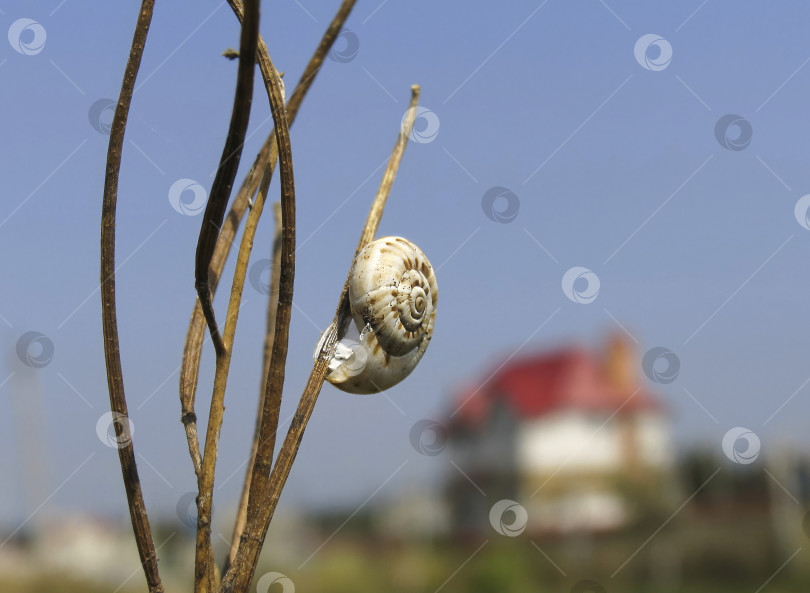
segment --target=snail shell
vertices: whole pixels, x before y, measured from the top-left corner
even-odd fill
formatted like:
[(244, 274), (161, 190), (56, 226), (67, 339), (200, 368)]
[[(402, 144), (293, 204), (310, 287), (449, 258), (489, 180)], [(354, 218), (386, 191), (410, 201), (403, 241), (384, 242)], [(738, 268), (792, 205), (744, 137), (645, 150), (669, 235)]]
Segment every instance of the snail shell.
[(384, 237), (367, 244), (357, 255), (350, 270), (349, 301), (353, 321), (360, 334), (359, 342), (342, 336), (330, 364), (331, 373), (325, 379), (343, 391), (359, 394), (379, 393), (393, 386), (409, 375), (422, 357), (431, 339), (435, 321), (438, 288), (433, 268), (425, 255), (415, 244), (401, 237)]

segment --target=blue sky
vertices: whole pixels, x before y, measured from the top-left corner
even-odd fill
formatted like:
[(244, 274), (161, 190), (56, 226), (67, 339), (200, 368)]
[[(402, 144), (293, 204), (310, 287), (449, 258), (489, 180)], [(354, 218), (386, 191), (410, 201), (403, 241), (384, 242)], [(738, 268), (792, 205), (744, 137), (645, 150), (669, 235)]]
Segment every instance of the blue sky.
[[(620, 324), (638, 340), (639, 355), (659, 345), (677, 354), (681, 371), (672, 383), (656, 386), (672, 412), (677, 447), (706, 443), (718, 451), (725, 431), (743, 425), (762, 437), (763, 456), (788, 442), (809, 445), (801, 420), (810, 412), (806, 264), (810, 251), (810, 233), (795, 216), (794, 205), (809, 191), (810, 77), (806, 3), (634, 2), (513, 2), (496, 7), (463, 3), (359, 2), (347, 24), (360, 45), (352, 60), (327, 60), (292, 129), (298, 208), (297, 275), (283, 418), (290, 416), (308, 374), (313, 347), (332, 315), (367, 210), (415, 82), (422, 86), (422, 103), (439, 126), (430, 142), (410, 142), (379, 231), (416, 241), (438, 269), (440, 296), (434, 340), (415, 374), (383, 396), (349, 396), (325, 386), (285, 493), (286, 503), (356, 504), (382, 485), (381, 496), (453, 469), (446, 454), (428, 458), (413, 451), (408, 437), (411, 426), (423, 418), (441, 419), (458, 384), (483, 377), (504, 359), (563, 343), (597, 344)], [(88, 116), (96, 101), (117, 97), (137, 7), (56, 1), (0, 4), (0, 28), (16, 33), (0, 41), (0, 125), (5, 141), (0, 146), (0, 265), (8, 274), (0, 304), (0, 338), (7, 360), (0, 377), (0, 474), (16, 478), (0, 482), (0, 520), (16, 525), (53, 492), (42, 512), (66, 508), (126, 514), (116, 452), (101, 443), (94, 428), (108, 406), (97, 289), (100, 206), (108, 138)], [(126, 135), (118, 208), (118, 308), (125, 382), (148, 506), (168, 515), (194, 482), (179, 417), (176, 374), (193, 297), (193, 262), (200, 217), (178, 214), (167, 199), (174, 181), (190, 178), (209, 190), (229, 119), (237, 65), (219, 54), (238, 45), (238, 26), (226, 3), (207, 1), (157, 4)], [(248, 287), (240, 318), (217, 476), (219, 508), (227, 509), (238, 495), (255, 410), (265, 312), (264, 296)], [(297, 80), (338, 3), (304, 1), (265, 3), (261, 29), (290, 89)], [(264, 91), (258, 84), (240, 178), (272, 127)], [(599, 279), (599, 295), (589, 304), (574, 303), (561, 289), (563, 274), (574, 266), (589, 268)], [(53, 345), (53, 360), (38, 370), (22, 365), (15, 354), (20, 337), (37, 330)], [(717, 140), (716, 123), (729, 113), (748, 121), (752, 134), (743, 150), (728, 150)], [(506, 187), (520, 210), (506, 224), (490, 220), (481, 203), (488, 189)], [(653, 33), (672, 49), (671, 61), (660, 65), (656, 47), (634, 56), (636, 41)], [(210, 394), (214, 355), (207, 343), (197, 402)], [(263, 220), (252, 258), (269, 257), (271, 221)], [(23, 464), (41, 465), (40, 481), (25, 485)], [(719, 138), (737, 139), (734, 126)]]

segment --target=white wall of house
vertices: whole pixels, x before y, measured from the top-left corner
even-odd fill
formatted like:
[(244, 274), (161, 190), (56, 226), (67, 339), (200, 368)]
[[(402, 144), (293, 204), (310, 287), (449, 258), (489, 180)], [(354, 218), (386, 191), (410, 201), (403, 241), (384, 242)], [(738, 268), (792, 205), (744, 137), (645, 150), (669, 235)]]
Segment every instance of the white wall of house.
[[(576, 473), (584, 471), (611, 471), (622, 467), (624, 454), (620, 422), (606, 413), (591, 413), (580, 410), (562, 410), (519, 424), (516, 446), (518, 467), (525, 471), (541, 473)], [(671, 448), (664, 418), (659, 414), (651, 412), (636, 415), (634, 425), (639, 458), (645, 464), (656, 467), (669, 465), (672, 458)]]
[(580, 410), (561, 410), (535, 419), (522, 422), (517, 435), (517, 466), (527, 471), (541, 473), (590, 471), (597, 470), (610, 470), (620, 465), (622, 452), (620, 436), (616, 425), (611, 423), (604, 424), (608, 415), (586, 413)]
[[(517, 428), (516, 442), (518, 471), (524, 474), (553, 475), (559, 480), (570, 474), (620, 472), (626, 462), (626, 435), (622, 432), (630, 427), (634, 432), (637, 460), (649, 467), (665, 468), (672, 463), (672, 452), (665, 416), (655, 412), (637, 413), (629, 426), (608, 413), (591, 413), (580, 410), (562, 410), (535, 419), (521, 422)], [(524, 493), (522, 499), (528, 509), (532, 529), (568, 532), (583, 529), (610, 529), (622, 525), (628, 517), (627, 503), (618, 492), (575, 482), (569, 482), (564, 496), (536, 497)]]

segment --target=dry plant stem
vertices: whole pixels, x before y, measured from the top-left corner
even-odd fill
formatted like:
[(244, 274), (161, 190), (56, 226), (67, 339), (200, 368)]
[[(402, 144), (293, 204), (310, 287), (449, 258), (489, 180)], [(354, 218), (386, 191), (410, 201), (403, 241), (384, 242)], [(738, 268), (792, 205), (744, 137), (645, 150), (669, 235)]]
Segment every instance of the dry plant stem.
[[(195, 474), (199, 476), (201, 465), (201, 457), (196, 425), (195, 396), (204, 336), (205, 320), (199, 299), (196, 299), (186, 338), (180, 377), (180, 394), (182, 413), (181, 419), (183, 423)], [(236, 198), (222, 228), (209, 268), (209, 278), (212, 294), (216, 291), (217, 284), (225, 265), (235, 233), (247, 208), (250, 199), (256, 192), (260, 178), (266, 169), (272, 174), (278, 156), (275, 129), (267, 138)], [(291, 126), (306, 95), (353, 7), (356, 0), (344, 0), (334, 18), (327, 29), (287, 104), (287, 117)], [(263, 44), (260, 37), (260, 51)]]
[[(227, 349), (219, 333), (214, 316), (208, 272), (240, 159), (248, 122), (253, 90), (254, 68), (259, 26), (259, 0), (248, 0), (240, 38), (240, 55), (235, 94), (228, 134), (203, 219), (197, 247), (195, 271), (195, 288), (216, 349), (218, 371), (223, 364), (228, 365), (230, 358), (230, 342)], [(205, 449), (198, 481), (197, 505), (198, 509), (194, 584), (196, 592), (207, 593), (215, 587), (215, 568), (210, 538), (211, 502), (221, 419), (224, 412), (224, 379), (218, 378), (222, 373), (218, 372), (214, 387), (214, 393), (221, 392), (223, 397), (212, 397)]]
[(105, 358), (111, 409), (120, 444), (118, 451), (133, 529), (140, 558), (150, 592), (160, 593), (164, 591), (159, 575), (156, 553), (140, 484), (129, 426), (120, 355), (116, 307), (115, 278), (115, 233), (118, 186), (123, 142), (134, 86), (151, 20), (155, 0), (143, 0), (140, 11), (112, 125), (107, 157), (101, 223), (101, 295)]
[[(275, 226), (272, 250), (272, 268), (271, 283), (269, 288), (265, 340), (263, 355), (263, 372), (261, 378), (261, 384), (260, 397), (263, 397), (265, 386), (270, 365), (275, 334), (277, 299), (279, 289), (280, 277), (282, 221), (281, 206), (280, 201), (273, 204)], [(256, 432), (257, 437), (261, 410), (261, 406), (257, 413)]]
[[(230, 551), (222, 572), (225, 573), (233, 563), (238, 547), (238, 543), (246, 523), (248, 499), (252, 475), (250, 471), (257, 451), (261, 417), (264, 404), (265, 385), (270, 363), (275, 330), (276, 299), (280, 277), (281, 214), (280, 203), (274, 202), (275, 231), (272, 252), (272, 272), (270, 288), (268, 296), (267, 319), (265, 342), (263, 356), (263, 370), (254, 435), (249, 458), (247, 464), (248, 470), (245, 475), (241, 496), (231, 541)], [(278, 414), (275, 415), (277, 429)], [(280, 399), (277, 407), (280, 408)]]
[[(420, 92), (420, 85), (412, 85), (410, 105), (405, 117), (402, 122), (399, 134), (368, 216), (368, 220), (363, 230), (354, 255), (358, 254), (363, 247), (374, 239), (386, 202), (391, 190), (415, 121)], [(349, 279), (347, 275), (341, 295), (335, 319), (338, 329), (338, 334), (343, 335), (351, 318), (349, 310), (348, 293)], [(368, 221), (377, 221), (373, 224), (369, 224)]]
[[(253, 466), (246, 527), (242, 535), (234, 564), (224, 575), (221, 588), (223, 592), (246, 593), (249, 589), (264, 539), (274, 512), (300, 446), (304, 431), (310, 418), (327, 373), (329, 360), (338, 338), (337, 326), (348, 292), (348, 279), (347, 275), (334, 318), (312, 370), (294, 416), (269, 478), (267, 474), (272, 462), (272, 455), (268, 458), (264, 449), (271, 436), (270, 423), (266, 420), (274, 411), (268, 401), (273, 377), (268, 377), (258, 451)], [(419, 95), (419, 86), (414, 84), (408, 115), (402, 126), (379, 189), (368, 215), (355, 255), (373, 238), (377, 231), (381, 217), (414, 122)], [(271, 375), (274, 369), (271, 363)]]
[[(270, 99), (271, 109), (275, 124), (275, 131), (278, 148), (281, 183), (281, 201), (282, 223), (279, 289), (273, 347), (268, 375), (261, 430), (265, 430), (268, 407), (272, 401), (280, 401), (284, 380), (292, 305), (295, 268), (295, 196), (292, 154), (285, 108), (282, 95), (281, 79), (270, 62)], [(259, 452), (267, 439), (259, 438)], [(207, 454), (203, 461), (203, 476), (206, 472)], [(252, 480), (256, 483), (256, 476), (254, 472)], [(250, 231), (246, 227), (245, 236)], [(251, 574), (255, 567), (250, 567)]]
[(313, 54), (287, 104), (287, 116), (291, 125), (294, 121), (305, 96), (313, 82), (355, 4), (357, 0), (343, 0), (335, 16), (322, 37), (319, 45)]
[(224, 347), (216, 322), (213, 308), (211, 287), (208, 274), (211, 261), (222, 224), (241, 155), (249, 119), (250, 108), (252, 100), (254, 72), (258, 39), (259, 9), (259, 0), (248, 0), (240, 41), (240, 51), (236, 90), (229, 128), (218, 169), (211, 189), (201, 225), (196, 254), (195, 269), (195, 286), (218, 356), (222, 355)]
[[(289, 124), (292, 124), (305, 95), (312, 83), (328, 53), (334, 43), (354, 5), (357, 0), (344, 0), (335, 16), (323, 36), (319, 45), (307, 66), (287, 105), (287, 116)], [(264, 40), (260, 37), (257, 51), (258, 61), (268, 95), (270, 99), (270, 91), (269, 82), (272, 70), (269, 54)], [(237, 17), (241, 22), (243, 18), (243, 9), (242, 0), (228, 0), (229, 4)]]
[[(196, 424), (195, 398), (202, 348), (205, 332), (205, 321), (199, 299), (195, 299), (195, 303), (186, 337), (180, 375), (181, 420), (184, 426), (195, 475), (199, 477), (201, 466), (201, 456)], [(252, 197), (257, 191), (261, 175), (254, 174), (259, 161), (275, 160), (275, 142), (264, 145), (235, 198), (223, 225), (209, 268), (209, 277), (212, 293), (216, 290), (238, 227)]]
[(391, 190), (407, 144), (416, 116), (418, 102), (420, 94), (420, 85), (412, 85), (410, 105), (400, 130), (399, 134), (376, 195), (368, 217), (378, 222), (373, 228), (368, 224), (364, 229), (357, 248), (357, 254), (368, 243), (373, 239), (386, 202)]
[(224, 414), (224, 400), (232, 352), (232, 348), (250, 255), (257, 226), (262, 212), (270, 181), (269, 173), (263, 176), (256, 202), (249, 214), (238, 253), (223, 333), (223, 341), (226, 347), (225, 353), (217, 358), (213, 392), (211, 401), (202, 467), (199, 481), (198, 510), (198, 527), (196, 544), (195, 579), (204, 578), (208, 570), (213, 570), (211, 549), (210, 526), (215, 469), (218, 452), (218, 442)]

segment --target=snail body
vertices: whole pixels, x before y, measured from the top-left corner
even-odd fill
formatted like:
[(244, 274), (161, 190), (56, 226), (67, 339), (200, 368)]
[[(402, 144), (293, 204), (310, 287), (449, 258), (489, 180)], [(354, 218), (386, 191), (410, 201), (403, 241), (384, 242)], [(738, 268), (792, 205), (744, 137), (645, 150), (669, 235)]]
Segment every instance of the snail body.
[(413, 243), (401, 237), (384, 237), (368, 243), (357, 255), (352, 265), (349, 283), (349, 303), (353, 322), (360, 335), (358, 341), (342, 337), (330, 362), (330, 372), (325, 379), (342, 390), (350, 393), (363, 394), (377, 393), (394, 386), (410, 374), (422, 357), (431, 339), (435, 322), (438, 289), (433, 269), (424, 253)]

